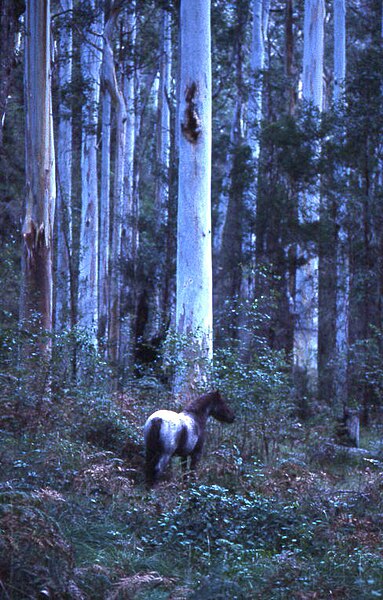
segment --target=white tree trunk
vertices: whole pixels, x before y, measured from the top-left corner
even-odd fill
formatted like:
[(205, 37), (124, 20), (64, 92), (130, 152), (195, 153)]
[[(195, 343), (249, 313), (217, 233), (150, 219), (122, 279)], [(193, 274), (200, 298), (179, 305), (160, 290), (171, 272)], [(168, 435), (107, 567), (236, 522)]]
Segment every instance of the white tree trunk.
[(345, 0), (334, 0), (334, 102), (337, 103), (341, 100), (344, 92), (344, 88), (346, 73), (346, 15)]
[[(52, 246), (56, 193), (51, 88), (51, 49), (50, 26), (50, 0), (29, 0), (26, 6), (25, 71), (26, 142), (26, 196), (24, 221), (22, 230), (23, 238), (23, 284), (21, 300), (21, 318), (27, 320), (27, 326), (35, 327), (36, 332), (52, 331)], [(46, 338), (40, 341), (41, 352), (50, 352), (50, 341)]]
[[(134, 166), (136, 133), (135, 80), (135, 72), (134, 53), (136, 38), (136, 23), (135, 0), (129, 3), (126, 22), (130, 51), (124, 70), (124, 79), (123, 86), (126, 111), (126, 140), (124, 168), (122, 219), (122, 245), (121, 252), (124, 265), (128, 266), (129, 275), (133, 272), (136, 259), (137, 237), (134, 230), (134, 215), (135, 211), (134, 206), (135, 199), (134, 194)], [(133, 334), (134, 292), (131, 285), (133, 278), (124, 277), (122, 291), (123, 317), (120, 332), (120, 356), (124, 367), (131, 365), (133, 350)]]
[(110, 357), (115, 363), (119, 356), (120, 326), (121, 263), (120, 265), (121, 253), (122, 209), (123, 200), (126, 134), (126, 114), (125, 101), (118, 84), (114, 64), (114, 60), (111, 39), (118, 15), (123, 5), (114, 3), (111, 7), (110, 16), (105, 26), (104, 41), (105, 39), (102, 75), (102, 81), (105, 88), (109, 91), (115, 107), (116, 123), (116, 133), (113, 190), (113, 209), (111, 251), (111, 266), (109, 296), (109, 307), (108, 338)]
[(100, 243), (99, 252), (100, 256), (99, 261), (99, 336), (100, 340), (105, 339), (109, 313), (109, 271), (110, 249), (110, 176), (111, 124), (111, 105), (112, 107), (111, 94), (107, 88), (102, 90), (102, 127), (101, 174), (100, 201)]
[[(71, 305), (71, 263), (72, 241), (72, 111), (65, 97), (65, 93), (72, 81), (72, 28), (64, 26), (60, 30), (58, 45), (58, 74), (60, 94), (60, 100), (58, 108), (57, 163), (57, 178), (58, 182), (57, 193), (56, 221), (57, 225), (57, 265), (55, 315), (55, 330), (61, 330), (72, 324), (73, 307)], [(73, 0), (60, 0), (60, 11), (67, 13), (68, 19), (73, 8)]]
[[(100, 74), (102, 58), (102, 38), (103, 16), (101, 10), (97, 16), (89, 31), (84, 32), (84, 41), (81, 51), (81, 69), (85, 84), (84, 92), (85, 102), (82, 111), (83, 122), (82, 127), (81, 169), (82, 177), (82, 198), (78, 300), (78, 320), (80, 327), (87, 330), (93, 344), (97, 346), (98, 316), (98, 290), (99, 226), (98, 221), (99, 217), (97, 175), (97, 132), (100, 86)], [(95, 10), (95, 0), (89, 0), (90, 7)]]
[[(178, 334), (198, 338), (199, 355), (208, 359), (212, 358), (212, 268), (211, 245), (211, 72), (210, 0), (181, 1), (180, 15), (181, 55), (179, 112), (180, 123), (178, 202), (176, 323)], [(194, 382), (189, 380), (186, 384), (189, 388)]]
[[(296, 274), (294, 350), (294, 367), (307, 375), (309, 387), (316, 392), (318, 371), (318, 251), (317, 244), (312, 243), (298, 249), (298, 256), (303, 264), (298, 266)], [(324, 21), (325, 13), (324, 0), (305, 0), (304, 31), (303, 82), (303, 99), (321, 113), (323, 104), (323, 62), (324, 40)], [(301, 194), (299, 200), (299, 219), (301, 224), (318, 222), (320, 201), (318, 190)]]
[(167, 275), (164, 271), (165, 253), (165, 233), (168, 222), (169, 188), (170, 144), (170, 109), (169, 104), (171, 92), (171, 67), (172, 63), (171, 46), (171, 16), (168, 10), (162, 10), (162, 29), (160, 53), (160, 68), (158, 94), (156, 144), (156, 153), (157, 171), (155, 193), (156, 235), (161, 253), (157, 260), (154, 277), (154, 308), (151, 326), (152, 337), (159, 335), (164, 332), (164, 317), (166, 310), (166, 303)]
[(322, 111), (323, 105), (323, 64), (324, 42), (324, 27), (325, 9), (324, 0), (305, 0), (304, 29), (303, 81), (302, 94), (305, 101), (311, 103), (320, 111)]
[(252, 82), (252, 90), (249, 97), (248, 106), (248, 137), (250, 148), (251, 146), (254, 161), (258, 162), (260, 150), (259, 137), (259, 128), (262, 117), (263, 72), (265, 68), (266, 57), (265, 50), (265, 43), (267, 38), (267, 34), (270, 5), (270, 0), (253, 0), (252, 5), (253, 21), (250, 63)]
[[(247, 212), (252, 217), (251, 221), (255, 223), (257, 208), (257, 197), (260, 145), (259, 133), (263, 114), (263, 75), (266, 64), (266, 45), (270, 6), (270, 0), (252, 0), (252, 14), (253, 18), (252, 31), (251, 54), (250, 60), (252, 83), (252, 90), (249, 97), (247, 122), (248, 126), (248, 142), (251, 149), (254, 165), (254, 178), (252, 186), (245, 196)], [(243, 273), (241, 286), (243, 298), (252, 299), (254, 295), (255, 265), (255, 251), (256, 241), (254, 228), (247, 227), (243, 234), (242, 249), (242, 255), (250, 258), (250, 262)]]
[[(335, 380), (336, 395), (338, 400), (345, 404), (347, 396), (347, 359), (349, 312), (350, 270), (347, 241), (348, 237), (345, 227), (346, 207), (344, 201), (340, 201), (338, 212), (338, 235), (336, 253), (337, 287), (336, 330), (336, 348), (337, 362)], [(346, 15), (345, 0), (334, 0), (334, 101), (337, 105), (342, 104), (346, 74)], [(334, 167), (340, 171), (340, 166)], [(340, 178), (344, 173), (340, 172)]]

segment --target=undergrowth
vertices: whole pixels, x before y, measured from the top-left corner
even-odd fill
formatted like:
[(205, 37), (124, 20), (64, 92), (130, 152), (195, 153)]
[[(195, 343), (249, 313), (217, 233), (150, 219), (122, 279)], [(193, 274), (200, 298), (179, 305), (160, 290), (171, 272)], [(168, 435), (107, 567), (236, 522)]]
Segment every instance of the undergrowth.
[(225, 393), (236, 412), (236, 423), (230, 427), (211, 422), (204, 456), (196, 479), (182, 485), (176, 461), (167, 479), (151, 491), (144, 486), (144, 455), (141, 430), (146, 417), (157, 407), (175, 407), (165, 388), (153, 376), (134, 380), (123, 393), (112, 393), (103, 364), (95, 370), (91, 385), (79, 385), (61, 377), (61, 386), (54, 380), (49, 400), (44, 404), (27, 397), (24, 379), (18, 371), (1, 378), (0, 517), (0, 598), (16, 600), (42, 598), (93, 600), (135, 599), (139, 600), (270, 599), (296, 598), (301, 600), (378, 598), (383, 596), (383, 544), (381, 523), (383, 482), (379, 423), (362, 434), (372, 453), (331, 453), (333, 441), (328, 411), (308, 424), (297, 422), (288, 393), (288, 385), (278, 355), (245, 367), (228, 356), (221, 356), (219, 375)]

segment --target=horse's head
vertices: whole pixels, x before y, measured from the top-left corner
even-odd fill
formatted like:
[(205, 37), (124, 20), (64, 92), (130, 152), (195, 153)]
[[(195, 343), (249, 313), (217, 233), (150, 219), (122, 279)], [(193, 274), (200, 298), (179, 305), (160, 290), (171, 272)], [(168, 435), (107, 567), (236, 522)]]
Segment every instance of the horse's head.
[(224, 400), (219, 392), (215, 391), (212, 395), (213, 395), (213, 399), (210, 412), (211, 416), (221, 422), (230, 423), (234, 421), (235, 417), (234, 413), (229, 407)]

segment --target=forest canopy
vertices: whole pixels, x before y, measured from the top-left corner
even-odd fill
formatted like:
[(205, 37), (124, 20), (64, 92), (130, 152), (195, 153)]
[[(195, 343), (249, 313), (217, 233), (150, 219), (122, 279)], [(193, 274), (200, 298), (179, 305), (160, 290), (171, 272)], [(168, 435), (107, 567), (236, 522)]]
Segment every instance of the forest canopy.
[[(375, 371), (381, 355), (382, 173), (382, 65), (381, 7), (379, 2), (282, 2), (239, 0), (227, 3), (211, 2), (211, 41), (207, 48), (211, 72), (212, 121), (201, 124), (202, 92), (195, 82), (188, 92), (179, 76), (189, 78), (199, 37), (180, 22), (179, 5), (171, 2), (66, 2), (41, 3), (42, 10), (49, 8), (48, 39), (32, 29), (38, 5), (31, 4), (30, 21), (23, 2), (3, 2), (1, 56), (1, 277), (3, 288), (0, 320), (3, 332), (21, 323), (38, 337), (57, 335), (80, 336), (74, 346), (82, 346), (84, 340), (111, 365), (117, 385), (124, 387), (131, 376), (158, 366), (164, 342), (175, 334), (201, 337), (201, 326), (217, 351), (229, 346), (249, 358), (266, 344), (270, 351), (283, 352), (290, 366), (297, 397), (315, 396), (338, 407), (349, 402), (363, 406), (365, 413), (381, 402), (381, 380)], [(183, 145), (196, 149), (211, 136), (212, 145), (197, 174), (196, 185), (204, 185), (200, 198), (186, 172)], [(32, 241), (41, 229), (47, 256), (40, 258), (39, 283), (28, 269)], [(78, 377), (85, 356), (71, 348), (71, 376)], [(49, 172), (50, 188), (37, 188), (45, 176), (33, 171), (45, 152), (45, 173)], [(190, 222), (190, 212), (196, 209), (209, 216), (201, 231)], [(186, 309), (190, 330), (182, 330), (180, 317), (186, 293), (191, 295)], [(39, 80), (34, 58), (47, 75), (44, 90), (33, 88)], [(201, 238), (206, 239), (205, 257), (212, 253), (212, 266), (196, 252)], [(189, 291), (185, 287), (188, 277), (196, 278)], [(187, 141), (187, 118), (194, 132)], [(196, 206), (187, 207), (188, 191)], [(203, 342), (197, 354), (204, 361)], [(206, 290), (198, 301), (197, 288)]]

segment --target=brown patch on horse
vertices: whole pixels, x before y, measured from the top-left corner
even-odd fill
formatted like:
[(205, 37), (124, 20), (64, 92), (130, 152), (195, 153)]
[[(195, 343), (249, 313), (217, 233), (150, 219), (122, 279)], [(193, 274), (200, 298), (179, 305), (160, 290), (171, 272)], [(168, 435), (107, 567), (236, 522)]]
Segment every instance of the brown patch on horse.
[(177, 447), (175, 453), (182, 456), (184, 453), (185, 455), (185, 449), (188, 437), (188, 432), (186, 426), (182, 426), (181, 430), (180, 431), (177, 436)]
[(152, 484), (155, 479), (155, 468), (158, 460), (161, 455), (162, 447), (160, 435), (160, 431), (162, 423), (162, 418), (154, 418), (151, 423), (151, 425), (147, 436), (146, 443), (146, 480), (148, 484)]

